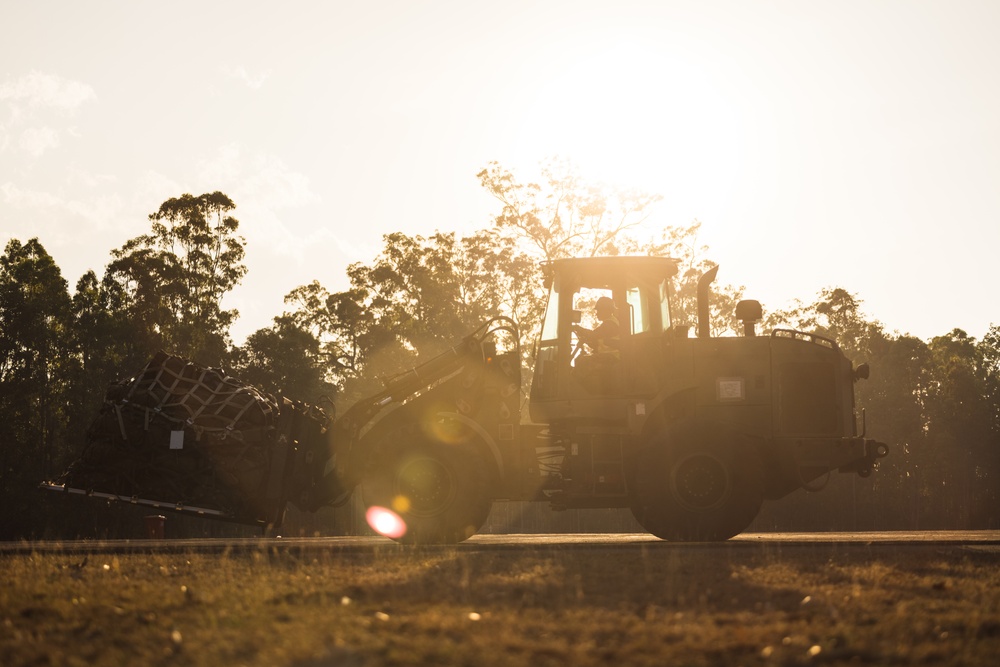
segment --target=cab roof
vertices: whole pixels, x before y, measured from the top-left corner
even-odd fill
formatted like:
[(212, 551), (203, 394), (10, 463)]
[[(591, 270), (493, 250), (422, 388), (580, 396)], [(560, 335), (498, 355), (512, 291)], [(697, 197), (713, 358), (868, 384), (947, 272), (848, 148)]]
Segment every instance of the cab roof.
[(678, 271), (678, 260), (670, 257), (640, 256), (600, 256), (596, 257), (580, 257), (559, 259), (543, 262), (542, 269), (547, 279), (558, 276), (586, 281), (596, 278), (613, 278), (626, 275), (639, 275), (656, 280), (673, 277)]

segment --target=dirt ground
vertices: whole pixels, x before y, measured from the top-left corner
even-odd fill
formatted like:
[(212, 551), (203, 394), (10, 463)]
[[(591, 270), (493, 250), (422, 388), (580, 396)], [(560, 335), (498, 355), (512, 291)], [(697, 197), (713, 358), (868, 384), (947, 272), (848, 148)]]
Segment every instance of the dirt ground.
[(0, 665), (287, 665), (293, 667), (337, 667), (373, 665), (995, 665), (1000, 654), (1000, 551), (995, 546), (784, 544), (677, 545), (650, 543), (552, 548), (391, 548), (338, 552), (330, 549), (262, 548), (221, 552), (123, 553), (24, 552), (0, 554)]

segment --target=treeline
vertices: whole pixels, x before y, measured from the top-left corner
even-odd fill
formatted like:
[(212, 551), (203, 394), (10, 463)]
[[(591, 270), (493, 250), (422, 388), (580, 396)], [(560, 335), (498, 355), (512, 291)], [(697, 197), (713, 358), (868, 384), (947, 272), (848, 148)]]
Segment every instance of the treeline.
[[(537, 332), (543, 299), (538, 262), (559, 257), (641, 253), (672, 256), (681, 260), (675, 319), (695, 321), (695, 282), (711, 263), (698, 239), (699, 222), (640, 238), (640, 225), (660, 197), (643, 191), (610, 189), (586, 181), (566, 163), (549, 162), (538, 183), (527, 183), (494, 162), (478, 175), (481, 186), (497, 200), (499, 210), (491, 226), (465, 237), (439, 232), (427, 237), (386, 234), (381, 252), (370, 262), (348, 266), (349, 289), (333, 293), (317, 282), (295, 288), (286, 297), (286, 311), (236, 345), (228, 333), (239, 313), (223, 308), (223, 299), (248, 272), (233, 200), (219, 192), (170, 198), (149, 216), (149, 230), (112, 250), (102, 275), (88, 271), (72, 289), (39, 239), (8, 241), (0, 265), (0, 539), (119, 532), (128, 529), (102, 517), (93, 503), (67, 500), (38, 490), (39, 481), (54, 478), (78, 453), (110, 383), (136, 371), (160, 348), (220, 368), (266, 391), (313, 403), (331, 398), (341, 409), (381, 387), (379, 378), (413, 365), (422, 356), (436, 353), (495, 314), (513, 316), (528, 344)], [(888, 332), (863, 313), (858, 297), (840, 288), (824, 290), (814, 302), (768, 316), (768, 324), (814, 331), (837, 340), (855, 362), (870, 362), (872, 378), (858, 385), (859, 407), (870, 415), (868, 435), (891, 444), (891, 454), (869, 480), (833, 474), (828, 491), (768, 505), (755, 527), (765, 529), (997, 527), (1000, 484), (1000, 329), (995, 327), (978, 342), (958, 329), (928, 341)], [(492, 530), (585, 529), (635, 529), (630, 519), (613, 512), (551, 516), (545, 507), (501, 507), (488, 526)], [(715, 289), (712, 320), (716, 335), (736, 332), (733, 309), (744, 288), (725, 286)], [(332, 519), (297, 517), (306, 530), (333, 533), (358, 528), (356, 515)]]

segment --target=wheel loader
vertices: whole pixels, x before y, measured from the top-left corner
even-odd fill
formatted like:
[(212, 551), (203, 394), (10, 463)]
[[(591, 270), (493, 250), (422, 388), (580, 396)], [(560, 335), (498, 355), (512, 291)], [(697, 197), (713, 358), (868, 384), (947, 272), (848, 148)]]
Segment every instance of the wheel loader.
[[(764, 502), (813, 485), (835, 471), (869, 476), (888, 446), (865, 437), (864, 420), (854, 406), (854, 383), (869, 377), (866, 363), (854, 368), (833, 339), (784, 328), (759, 335), (760, 303), (742, 300), (736, 308), (742, 336), (711, 337), (708, 294), (718, 266), (698, 282), (698, 332), (676, 321), (672, 298), (677, 261), (660, 257), (619, 256), (553, 260), (542, 265), (548, 300), (540, 332), (532, 350), (533, 370), (526, 402), (522, 390), (522, 354), (516, 322), (504, 316), (492, 319), (435, 358), (384, 381), (384, 389), (338, 414), (332, 406), (318, 408), (262, 394), (219, 372), (164, 354), (110, 393), (79, 461), (46, 488), (261, 525), (277, 525), (288, 502), (308, 511), (345, 502), (359, 489), (372, 528), (404, 544), (458, 543), (480, 531), (496, 501), (538, 501), (555, 509), (628, 508), (644, 530), (669, 541), (723, 541), (747, 529)], [(612, 301), (617, 333), (610, 353), (601, 357), (581, 339), (595, 303)]]

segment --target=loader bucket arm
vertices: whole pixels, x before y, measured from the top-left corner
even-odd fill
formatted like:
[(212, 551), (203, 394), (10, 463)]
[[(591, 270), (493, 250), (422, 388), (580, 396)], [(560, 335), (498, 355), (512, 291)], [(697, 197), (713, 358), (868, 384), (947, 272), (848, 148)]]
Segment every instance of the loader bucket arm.
[[(394, 404), (404, 403), (462, 370), (468, 363), (485, 364), (484, 343), (502, 331), (509, 333), (517, 346), (519, 342), (517, 324), (509, 317), (502, 316), (490, 319), (455, 345), (424, 363), (399, 374), (384, 379), (385, 389), (357, 402), (342, 414), (332, 426), (333, 455), (326, 465), (325, 476), (335, 475), (341, 488), (353, 488), (360, 480), (363, 462), (363, 452), (359, 450), (358, 443), (363, 430), (381, 411)], [(324, 485), (334, 489), (339, 485), (330, 480), (330, 484)]]

